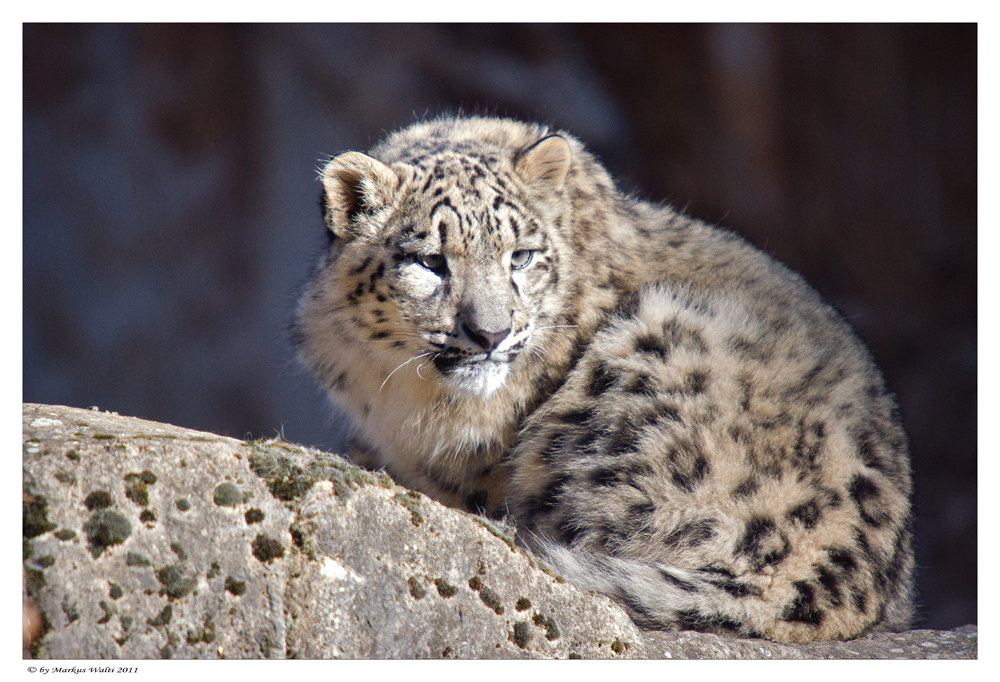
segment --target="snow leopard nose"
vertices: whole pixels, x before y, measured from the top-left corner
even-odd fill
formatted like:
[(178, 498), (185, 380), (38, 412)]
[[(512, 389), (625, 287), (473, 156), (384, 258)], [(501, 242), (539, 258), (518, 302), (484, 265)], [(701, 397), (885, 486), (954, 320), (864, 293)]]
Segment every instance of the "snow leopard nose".
[(465, 333), (471, 340), (488, 352), (494, 349), (509, 335), (511, 330), (509, 327), (505, 329), (495, 332), (479, 329), (472, 325), (463, 322), (462, 326)]

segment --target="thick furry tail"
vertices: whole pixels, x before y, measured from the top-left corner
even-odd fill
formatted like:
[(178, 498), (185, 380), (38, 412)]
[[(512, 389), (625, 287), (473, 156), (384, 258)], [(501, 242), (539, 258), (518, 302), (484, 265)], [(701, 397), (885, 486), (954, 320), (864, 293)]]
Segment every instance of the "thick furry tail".
[(574, 549), (552, 542), (536, 540), (535, 545), (552, 569), (580, 588), (606, 594), (623, 604), (636, 624), (648, 629), (693, 630), (746, 637), (764, 637), (763, 623), (757, 622), (746, 598), (760, 595), (761, 588), (738, 578), (724, 568), (688, 570)]

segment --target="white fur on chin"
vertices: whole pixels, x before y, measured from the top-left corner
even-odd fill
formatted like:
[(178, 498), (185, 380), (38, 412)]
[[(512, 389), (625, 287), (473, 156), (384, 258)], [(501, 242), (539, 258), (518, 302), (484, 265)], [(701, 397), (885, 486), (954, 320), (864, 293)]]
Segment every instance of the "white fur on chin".
[(485, 398), (492, 394), (504, 384), (509, 372), (509, 363), (492, 361), (487, 361), (479, 363), (457, 367), (450, 371), (444, 378), (444, 384), (456, 392), (478, 397)]

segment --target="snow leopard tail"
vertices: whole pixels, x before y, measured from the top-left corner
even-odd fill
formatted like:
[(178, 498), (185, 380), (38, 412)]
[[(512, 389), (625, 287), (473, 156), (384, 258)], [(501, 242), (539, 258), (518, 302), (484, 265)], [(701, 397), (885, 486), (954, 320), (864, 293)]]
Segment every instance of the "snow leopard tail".
[(551, 542), (539, 542), (536, 546), (551, 568), (579, 588), (602, 593), (621, 603), (638, 626), (649, 629), (693, 630), (746, 637), (768, 637), (766, 613), (754, 613), (753, 603), (745, 597), (762, 594), (762, 587), (738, 578), (724, 568), (689, 570), (575, 549)]

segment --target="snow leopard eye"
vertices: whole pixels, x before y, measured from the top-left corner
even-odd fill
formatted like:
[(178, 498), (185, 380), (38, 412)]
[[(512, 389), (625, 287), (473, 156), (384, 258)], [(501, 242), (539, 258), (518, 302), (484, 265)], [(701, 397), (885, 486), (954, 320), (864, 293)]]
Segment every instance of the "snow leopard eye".
[(522, 269), (528, 266), (532, 260), (534, 252), (533, 250), (518, 250), (513, 252), (511, 256), (511, 267), (516, 270), (518, 269)]
[(442, 274), (446, 269), (446, 262), (444, 256), (441, 254), (425, 254), (417, 257), (417, 262), (423, 267), (437, 274)]

